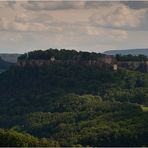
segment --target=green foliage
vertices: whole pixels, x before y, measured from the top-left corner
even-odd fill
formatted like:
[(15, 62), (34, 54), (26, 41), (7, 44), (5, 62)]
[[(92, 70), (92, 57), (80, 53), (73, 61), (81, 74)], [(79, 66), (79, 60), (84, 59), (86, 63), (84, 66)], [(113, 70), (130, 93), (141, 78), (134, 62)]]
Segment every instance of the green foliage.
[(98, 104), (98, 103), (102, 101), (102, 98), (98, 96), (89, 95), (85, 95), (81, 96), (73, 94), (69, 94), (65, 96), (58, 99), (52, 104), (50, 106), (52, 107), (50, 107), (52, 112), (67, 112), (84, 111), (88, 111), (86, 110), (90, 111), (94, 109)]
[(98, 96), (101, 96), (103, 100), (110, 100), (114, 101), (115, 100), (123, 102), (127, 101), (136, 103), (145, 104), (148, 100), (147, 94), (148, 82), (148, 75), (137, 72), (125, 71), (124, 70), (114, 71), (105, 69), (101, 69), (95, 66), (73, 65), (61, 65), (55, 64), (57, 65), (52, 65), (45, 67), (23, 67), (25, 68), (12, 67), (9, 71), (5, 72), (0, 75), (0, 96), (1, 100), (0, 105), (0, 114), (23, 114), (31, 112), (46, 111), (52, 111), (48, 107), (51, 102), (64, 95), (69, 93), (84, 94), (90, 94)]
[(13, 130), (6, 130), (0, 129), (0, 146), (3, 147), (38, 147), (42, 146), (43, 147), (50, 147), (59, 146), (58, 142), (50, 140), (48, 140), (45, 138), (40, 139), (25, 133), (23, 133), (17, 132)]
[(83, 60), (81, 61), (86, 60), (95, 60), (99, 57), (102, 56), (106, 56), (103, 54), (97, 53), (91, 52), (93, 53), (87, 52), (83, 52), (85, 51), (81, 52), (83, 51), (77, 52), (76, 50), (72, 50), (60, 49), (62, 50), (54, 49), (50, 48), (50, 49), (44, 51), (42, 50), (33, 51), (22, 55), (19, 57), (17, 58), (21, 60), (24, 59), (42, 59), (46, 60), (52, 58), (50, 57), (55, 57), (56, 60)]
[(141, 105), (141, 107), (144, 112), (148, 112), (148, 106), (145, 106)]
[[(23, 116), (20, 122), (17, 121), (12, 124), (10, 128), (14, 128), (20, 131), (25, 131), (33, 135), (40, 137), (44, 137), (52, 139), (58, 141), (61, 146), (72, 146), (77, 145), (88, 146), (139, 146), (148, 144), (146, 139), (147, 133), (148, 128), (147, 127), (148, 118), (147, 114), (142, 112), (142, 110), (140, 106), (129, 103), (125, 103), (100, 101), (97, 97), (89, 95), (81, 96), (72, 94), (59, 98), (60, 100), (55, 101), (54, 104), (57, 104), (59, 102), (66, 105), (60, 110), (56, 110), (56, 105), (52, 109), (56, 111), (52, 112), (36, 112), (28, 114)], [(75, 103), (79, 106), (82, 102), (82, 106), (88, 105), (88, 108), (82, 108), (76, 106)], [(72, 109), (69, 108), (69, 103), (64, 101), (71, 98), (70, 102)], [(12, 117), (8, 116), (7, 122), (11, 121)], [(85, 97), (84, 103), (82, 101)], [(51, 108), (52, 104), (48, 107)], [(91, 99), (93, 100), (91, 105)], [(76, 102), (72, 104), (71, 102)], [(88, 109), (93, 106), (93, 108)]]
[(104, 97), (108, 100), (124, 102), (129, 102), (141, 104), (146, 104), (148, 99), (148, 89), (146, 88), (136, 88), (132, 89), (114, 89), (108, 90), (108, 91), (105, 95)]

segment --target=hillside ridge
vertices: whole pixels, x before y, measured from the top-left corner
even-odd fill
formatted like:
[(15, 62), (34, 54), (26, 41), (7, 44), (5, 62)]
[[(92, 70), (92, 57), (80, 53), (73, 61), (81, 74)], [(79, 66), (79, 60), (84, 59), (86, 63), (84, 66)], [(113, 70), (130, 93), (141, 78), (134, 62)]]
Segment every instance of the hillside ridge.
[(121, 54), (122, 55), (126, 55), (130, 54), (135, 55), (140, 55), (140, 54), (148, 56), (148, 48), (143, 48), (141, 49), (132, 49), (118, 50), (108, 50), (104, 52), (103, 53), (103, 54), (112, 55)]
[(117, 55), (115, 56), (107, 55), (99, 53), (79, 52), (73, 50), (69, 50), (61, 49), (63, 50), (52, 49), (48, 49), (50, 50), (42, 51), (42, 50), (26, 53), (19, 57), (18, 56), (17, 65), (18, 66), (22, 67), (27, 66), (48, 66), (52, 64), (77, 64), (86, 65), (90, 66), (95, 65), (100, 68), (102, 67), (111, 68), (114, 70), (116, 70), (121, 67), (126, 68), (132, 70), (139, 70), (143, 72), (148, 72), (148, 59), (147, 57), (143, 55), (135, 56), (129, 55), (125, 56)]

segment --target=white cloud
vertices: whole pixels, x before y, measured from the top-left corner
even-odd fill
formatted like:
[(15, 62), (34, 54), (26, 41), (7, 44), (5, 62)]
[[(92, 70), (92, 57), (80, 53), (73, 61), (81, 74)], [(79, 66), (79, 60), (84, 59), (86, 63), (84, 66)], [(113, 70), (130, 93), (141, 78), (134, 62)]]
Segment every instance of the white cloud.
[(98, 37), (103, 38), (106, 40), (107, 40), (122, 41), (126, 39), (128, 37), (128, 33), (127, 32), (123, 30), (109, 29), (100, 28), (96, 27), (88, 26), (87, 28), (86, 26), (87, 32), (87, 34), (91, 36), (98, 36), (96, 37), (100, 36)]
[(126, 29), (133, 28), (138, 28), (140, 26), (141, 20), (145, 17), (146, 11), (147, 13), (146, 9), (138, 9), (140, 10), (131, 9), (128, 7), (122, 4), (118, 4), (118, 5), (111, 6), (110, 8), (106, 9), (106, 11), (102, 11), (102, 14), (98, 14), (98, 13), (95, 14), (90, 17), (90, 21), (98, 26), (110, 28)]
[(48, 28), (49, 27), (45, 25), (40, 23), (28, 23), (18, 22), (10, 21), (5, 18), (1, 18), (0, 21), (0, 29), (4, 31), (46, 31)]
[(15, 43), (19, 42), (23, 40), (23, 37), (20, 33), (16, 32), (15, 33), (9, 32), (0, 32), (1, 36), (0, 40), (2, 41), (0, 42), (10, 42), (8, 43), (12, 42), (16, 42)]
[(32, 14), (22, 13), (22, 14), (14, 16), (11, 18), (1, 17), (0, 20), (0, 30), (9, 31), (47, 31), (49, 27), (49, 24), (51, 24), (53, 20), (51, 16), (47, 14), (43, 14), (37, 15), (38, 16)]

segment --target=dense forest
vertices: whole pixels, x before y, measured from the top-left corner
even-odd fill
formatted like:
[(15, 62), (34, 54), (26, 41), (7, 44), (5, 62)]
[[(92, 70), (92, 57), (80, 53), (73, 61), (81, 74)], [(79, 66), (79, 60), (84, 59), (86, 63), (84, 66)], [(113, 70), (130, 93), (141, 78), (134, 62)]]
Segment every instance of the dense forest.
[[(13, 66), (6, 71), (0, 74), (0, 145), (3, 146), (95, 146), (148, 146), (148, 129), (147, 125), (148, 121), (148, 114), (147, 110), (148, 106), (148, 74), (124, 69), (120, 69), (116, 71), (104, 67), (100, 68), (95, 65), (87, 65), (71, 64), (67, 65), (63, 64), (51, 64), (51, 65), (39, 67), (37, 66), (27, 66), (23, 67)], [(61, 50), (50, 50), (45, 52), (40, 51), (31, 52), (29, 57), (35, 59), (41, 59), (39, 52), (43, 52), (42, 56), (48, 58), (54, 55), (49, 52), (55, 52), (54, 56), (60, 59), (70, 59), (79, 57), (79, 60), (88, 59), (99, 55), (96, 53), (92, 53)], [(27, 54), (25, 54), (18, 58), (21, 59), (26, 58)]]
[(39, 50), (33, 51), (23, 54), (18, 57), (18, 59), (22, 60), (25, 59), (49, 59), (53, 57), (55, 57), (56, 60), (97, 60), (97, 58), (104, 57), (110, 57), (114, 58), (118, 61), (147, 61), (148, 59), (148, 57), (145, 55), (135, 55), (129, 54), (125, 55), (117, 54), (114, 56), (110, 55), (106, 55), (102, 53), (89, 52), (79, 51), (79, 52), (75, 50), (69, 50), (63, 49), (57, 50), (59, 49), (53, 49), (51, 48), (47, 50)]
[(56, 60), (96, 60), (98, 57), (105, 56), (105, 54), (98, 53), (92, 52), (93, 53), (88, 52), (84, 52), (80, 51), (79, 52), (75, 50), (71, 50), (61, 49), (62, 50), (54, 49), (50, 48), (50, 49), (44, 51), (42, 50), (32, 51), (24, 54), (17, 58), (21, 60), (26, 59), (49, 59), (53, 57), (55, 57)]

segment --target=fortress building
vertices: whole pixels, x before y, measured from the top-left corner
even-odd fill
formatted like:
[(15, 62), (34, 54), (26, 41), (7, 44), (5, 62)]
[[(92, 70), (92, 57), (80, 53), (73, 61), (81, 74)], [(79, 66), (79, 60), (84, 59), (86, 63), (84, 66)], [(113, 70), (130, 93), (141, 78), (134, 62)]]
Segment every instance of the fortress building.
[[(139, 61), (134, 60), (130, 61), (131, 60), (126, 61), (126, 59), (124, 60), (120, 60), (113, 56), (106, 55), (102, 54), (92, 54), (91, 56), (91, 53), (78, 53), (78, 52), (74, 55), (70, 53), (66, 54), (63, 55), (61, 51), (57, 51), (57, 52), (54, 57), (54, 54), (51, 54), (54, 50), (51, 50), (51, 53), (49, 50), (49, 54), (44, 52), (38, 53), (34, 52), (29, 54), (28, 53), (21, 56), (23, 57), (19, 58), (18, 57), (17, 66), (23, 67), (28, 66), (48, 66), (52, 64), (67, 64), (65, 65), (74, 64), (89, 66), (92, 66), (90, 65), (96, 66), (99, 68), (109, 68), (114, 70), (115, 71), (116, 71), (121, 68), (123, 68), (131, 70), (136, 70), (146, 72), (148, 72), (148, 61), (146, 60)], [(69, 57), (66, 55), (71, 54)], [(68, 51), (63, 51), (66, 52)]]
[(56, 60), (56, 59), (53, 55), (51, 58), (47, 59), (30, 59), (27, 53), (27, 58), (23, 59), (18, 59), (17, 62), (17, 66), (23, 67), (28, 66), (47, 66), (53, 64), (74, 64), (91, 65), (95, 65), (101, 68), (101, 67), (112, 68), (115, 70), (117, 70), (117, 64), (116, 64), (117, 62), (115, 58), (111, 56), (103, 56), (96, 58), (98, 59), (92, 60)]

